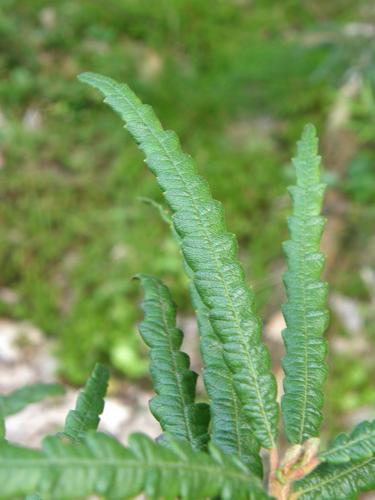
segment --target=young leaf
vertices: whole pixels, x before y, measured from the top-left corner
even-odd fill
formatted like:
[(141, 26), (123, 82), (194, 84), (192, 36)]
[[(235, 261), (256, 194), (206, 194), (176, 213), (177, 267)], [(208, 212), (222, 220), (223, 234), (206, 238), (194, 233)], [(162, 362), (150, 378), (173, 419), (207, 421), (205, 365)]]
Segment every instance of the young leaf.
[(48, 397), (56, 396), (64, 394), (65, 392), (64, 388), (58, 384), (43, 384), (39, 383), (26, 386), (16, 390), (9, 394), (5, 395), (0, 395), (0, 413), (5, 417), (15, 414), (23, 410), (26, 406), (40, 401)]
[(108, 369), (104, 366), (98, 363), (95, 367), (83, 390), (79, 395), (77, 400), (75, 409), (69, 412), (66, 419), (63, 434), (70, 438), (73, 442), (79, 442), (88, 430), (96, 430), (100, 421), (100, 416), (104, 408), (104, 398), (108, 387), (109, 373)]
[(375, 487), (375, 457), (359, 460), (343, 464), (335, 464), (325, 463), (320, 465), (310, 474), (296, 483), (294, 488), (295, 492), (292, 498), (302, 500), (344, 500), (355, 499), (359, 493), (371, 490)]
[(322, 417), (323, 393), (323, 384), (326, 378), (327, 370), (325, 362), (327, 347), (323, 335), (328, 323), (328, 313), (326, 307), (327, 285), (319, 280), (324, 263), (324, 257), (319, 250), (321, 236), (325, 221), (320, 214), (325, 185), (320, 182), (320, 158), (317, 154), (317, 137), (313, 125), (307, 125), (298, 144), (297, 157), (293, 160), (297, 178), (297, 185), (289, 188), (293, 203), (293, 216), (288, 219), (288, 223), (291, 239), (284, 244), (288, 265), (284, 278), (288, 301), (282, 308), (287, 326), (283, 333), (286, 351), (283, 363), (285, 374), (282, 405), (285, 429), (289, 441), (293, 443), (301, 443), (309, 438), (318, 436)]
[(164, 130), (150, 107), (143, 105), (133, 92), (125, 85), (121, 85), (111, 79), (90, 73), (79, 76), (81, 80), (99, 89), (105, 95), (105, 101), (118, 112), (126, 122), (126, 126), (145, 153), (149, 167), (155, 175), (173, 212), (173, 224), (180, 238), (183, 255), (194, 274), (194, 283), (202, 301), (208, 310), (210, 323), (223, 348), (225, 361), (232, 372), (236, 391), (242, 403), (242, 410), (250, 423), (255, 434), (265, 448), (274, 448), (277, 430), (278, 408), (276, 401), (276, 384), (270, 369), (270, 359), (268, 351), (261, 341), (261, 323), (255, 313), (253, 293), (246, 285), (242, 268), (237, 257), (237, 244), (234, 236), (226, 231), (221, 204), (213, 199), (206, 182), (199, 176), (190, 157), (182, 152), (178, 139), (173, 132)]
[(350, 435), (343, 433), (338, 435), (334, 440), (331, 446), (327, 451), (320, 453), (319, 458), (323, 461), (334, 463), (342, 463), (370, 458), (375, 456), (375, 419), (371, 422), (365, 421), (356, 426)]
[(145, 298), (143, 307), (146, 316), (139, 329), (145, 342), (150, 348), (150, 357), (151, 363), (150, 370), (153, 383), (157, 395), (150, 402), (151, 412), (160, 423), (163, 430), (183, 441), (188, 441), (194, 449), (206, 448), (208, 440), (209, 408), (207, 404), (194, 402), (197, 374), (189, 369), (190, 361), (188, 355), (180, 350), (184, 334), (176, 326), (176, 307), (168, 289), (161, 281), (151, 276), (138, 275), (145, 292)]
[(124, 447), (112, 437), (99, 433), (88, 433), (80, 444), (67, 443), (55, 436), (46, 438), (43, 444), (43, 452), (18, 447), (5, 442), (0, 443), (0, 499), (12, 498), (37, 491), (49, 498), (59, 498), (70, 499), (85, 498), (91, 495), (114, 499), (132, 498), (144, 492), (148, 498), (166, 498), (201, 499), (220, 495), (224, 499), (249, 499), (260, 500), (268, 498), (264, 492), (259, 479), (252, 475), (244, 465), (212, 448), (210, 454), (193, 451), (189, 445), (175, 442), (167, 447), (159, 445), (143, 434), (135, 434), (130, 437), (128, 449)]
[[(185, 271), (190, 281), (189, 288), (192, 303), (196, 313), (201, 341), (200, 347), (204, 365), (203, 374), (205, 386), (210, 400), (211, 426), (211, 441), (227, 454), (237, 456), (249, 467), (252, 472), (261, 477), (262, 473), (262, 464), (259, 453), (260, 446), (253, 434), (246, 418), (241, 409), (241, 404), (234, 389), (233, 376), (224, 361), (222, 344), (216, 337), (209, 320), (208, 311), (201, 300), (193, 282), (193, 273), (184, 259)], [(170, 227), (175, 240), (180, 244), (180, 239), (173, 227), (173, 223), (171, 218), (164, 208), (153, 200), (143, 199), (157, 209), (163, 219)]]

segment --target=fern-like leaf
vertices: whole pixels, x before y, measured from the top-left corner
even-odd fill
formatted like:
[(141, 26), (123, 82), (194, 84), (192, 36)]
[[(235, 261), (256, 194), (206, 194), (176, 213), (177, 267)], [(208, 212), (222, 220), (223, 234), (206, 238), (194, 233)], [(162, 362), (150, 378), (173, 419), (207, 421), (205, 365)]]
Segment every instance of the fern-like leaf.
[(148, 165), (156, 177), (172, 210), (174, 226), (180, 238), (184, 257), (194, 274), (194, 283), (202, 301), (208, 310), (210, 323), (223, 348), (225, 360), (233, 375), (236, 391), (242, 403), (242, 409), (258, 439), (265, 448), (274, 448), (277, 429), (278, 409), (276, 401), (276, 384), (270, 369), (270, 359), (268, 351), (261, 341), (261, 323), (254, 311), (254, 300), (252, 291), (246, 285), (242, 268), (237, 257), (237, 244), (234, 236), (226, 231), (221, 204), (213, 199), (206, 182), (199, 176), (190, 157), (182, 152), (177, 136), (172, 131), (165, 131), (149, 106), (143, 105), (129, 87), (102, 76), (89, 73), (80, 76), (81, 80), (97, 88), (104, 94), (106, 102), (122, 116), (128, 129), (145, 153)]
[(84, 498), (94, 494), (110, 499), (132, 498), (144, 492), (149, 499), (165, 498), (200, 499), (220, 495), (224, 499), (248, 499), (261, 500), (267, 498), (258, 479), (250, 473), (246, 467), (239, 462), (224, 455), (216, 449), (212, 448), (210, 454), (194, 451), (188, 444), (170, 442), (168, 447), (161, 446), (142, 434), (135, 434), (130, 437), (128, 449), (124, 447), (112, 437), (99, 433), (87, 433), (82, 443), (72, 444), (56, 437), (45, 438), (42, 451), (32, 450), (15, 446), (5, 442), (0, 443), (0, 499), (9, 499), (36, 491), (53, 499), (75, 499)]
[(338, 435), (334, 440), (331, 446), (327, 451), (320, 453), (319, 458), (323, 461), (334, 463), (342, 463), (370, 458), (375, 456), (375, 419), (371, 422), (365, 421), (356, 426), (349, 436), (344, 433)]
[(210, 407), (212, 423), (211, 441), (227, 454), (237, 456), (258, 476), (262, 476), (263, 469), (259, 453), (260, 447), (258, 442), (254, 435), (246, 417), (242, 411), (242, 406), (235, 389), (232, 372), (227, 367), (224, 361), (222, 345), (215, 335), (210, 323), (207, 309), (202, 302), (195, 288), (194, 283), (191, 282), (189, 287), (193, 305), (197, 316), (201, 340), (201, 352), (204, 364), (203, 376), (205, 385), (210, 401)]
[(293, 216), (287, 220), (292, 239), (283, 244), (289, 266), (284, 278), (288, 301), (283, 307), (283, 311), (287, 327), (282, 333), (287, 352), (282, 363), (285, 373), (282, 407), (286, 434), (291, 443), (301, 443), (308, 438), (318, 436), (322, 418), (323, 386), (327, 371), (325, 360), (327, 348), (323, 334), (328, 324), (328, 313), (326, 307), (327, 285), (319, 280), (324, 263), (324, 257), (319, 250), (321, 236), (325, 221), (320, 214), (325, 185), (320, 182), (320, 158), (317, 154), (317, 139), (314, 126), (306, 125), (301, 140), (298, 144), (298, 153), (293, 162), (296, 169), (297, 185), (289, 188), (293, 203)]
[(371, 490), (375, 487), (375, 456), (358, 461), (354, 461), (344, 464), (336, 464), (324, 463), (319, 466), (310, 474), (303, 479), (297, 482), (294, 487), (295, 493), (292, 498), (302, 500), (347, 500), (356, 499), (359, 493)]
[(86, 433), (91, 430), (96, 430), (100, 421), (100, 416), (104, 408), (104, 398), (108, 387), (109, 373), (108, 369), (104, 366), (98, 363), (95, 367), (83, 390), (78, 396), (75, 409), (70, 411), (67, 416), (65, 423), (63, 434), (70, 438), (74, 442), (80, 441)]
[[(260, 446), (254, 436), (246, 418), (241, 409), (241, 404), (234, 388), (233, 375), (224, 362), (222, 345), (216, 337), (209, 320), (208, 311), (201, 300), (193, 282), (193, 273), (184, 259), (185, 271), (190, 281), (189, 288), (192, 303), (196, 313), (201, 341), (200, 346), (204, 365), (203, 374), (205, 386), (210, 400), (211, 426), (211, 441), (227, 454), (237, 456), (244, 463), (258, 476), (262, 476), (262, 464), (259, 453)], [(173, 226), (173, 222), (168, 212), (159, 204), (152, 200), (145, 198), (141, 199), (156, 208), (162, 218), (170, 227), (175, 240), (180, 244), (180, 239)]]
[(209, 408), (206, 403), (194, 403), (197, 374), (189, 369), (190, 361), (188, 355), (180, 350), (184, 334), (176, 326), (176, 306), (167, 287), (159, 280), (151, 276), (138, 275), (145, 292), (145, 298), (143, 307), (146, 316), (139, 329), (145, 342), (150, 348), (150, 357), (151, 363), (150, 370), (153, 383), (157, 395), (150, 402), (150, 409), (156, 419), (160, 422), (162, 429), (180, 440), (189, 442), (194, 449), (206, 448), (208, 440)]
[(48, 397), (58, 396), (64, 394), (65, 392), (64, 388), (58, 384), (46, 384), (38, 383), (36, 384), (28, 385), (16, 390), (9, 394), (5, 395), (0, 395), (0, 413), (5, 417), (16, 414), (21, 411), (30, 404), (36, 403)]

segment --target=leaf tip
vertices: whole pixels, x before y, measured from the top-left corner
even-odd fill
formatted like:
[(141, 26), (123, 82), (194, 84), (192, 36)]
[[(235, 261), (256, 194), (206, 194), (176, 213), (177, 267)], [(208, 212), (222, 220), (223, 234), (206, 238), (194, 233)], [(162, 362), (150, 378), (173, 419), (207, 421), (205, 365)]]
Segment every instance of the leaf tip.
[(307, 139), (307, 140), (318, 137), (317, 136), (317, 131), (315, 126), (311, 123), (307, 123), (303, 128), (302, 139)]
[(93, 373), (101, 376), (102, 377), (107, 379), (107, 382), (110, 376), (110, 372), (107, 366), (99, 362), (97, 363), (96, 363), (94, 368)]

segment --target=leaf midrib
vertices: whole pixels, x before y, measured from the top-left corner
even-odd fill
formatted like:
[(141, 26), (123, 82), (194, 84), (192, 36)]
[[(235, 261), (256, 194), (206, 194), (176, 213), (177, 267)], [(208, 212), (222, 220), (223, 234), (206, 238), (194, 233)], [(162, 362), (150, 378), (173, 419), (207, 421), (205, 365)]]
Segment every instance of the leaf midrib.
[[(343, 444), (326, 451), (321, 454), (321, 458), (325, 458), (339, 451), (346, 450), (344, 449), (349, 448), (354, 444), (356, 444), (362, 441), (366, 441), (367, 439), (371, 439), (375, 437), (375, 429), (374, 429), (369, 432), (369, 433), (362, 435), (357, 438), (350, 440)], [(345, 462), (341, 462), (339, 463), (343, 463)]]
[(70, 468), (74, 466), (91, 467), (107, 467), (122, 468), (126, 469), (131, 468), (142, 468), (146, 470), (152, 468), (186, 470), (193, 472), (203, 472), (216, 473), (228, 478), (235, 478), (247, 483), (251, 484), (251, 480), (257, 480), (249, 474), (242, 473), (238, 471), (229, 470), (225, 467), (220, 467), (214, 464), (210, 465), (190, 464), (178, 462), (174, 457), (175, 462), (159, 461), (146, 461), (126, 459), (115, 459), (106, 457), (98, 459), (97, 457), (89, 458), (83, 458), (67, 457), (66, 459), (53, 457), (33, 457), (33, 459), (20, 459), (8, 458), (5, 460), (0, 459), (0, 468), (7, 468), (11, 469), (16, 467), (33, 468), (39, 467), (48, 468), (55, 466)]
[[(306, 493), (313, 491), (326, 485), (364, 466), (365, 466), (375, 459), (373, 456), (365, 461), (356, 464), (352, 467), (345, 470), (334, 476), (329, 477), (328, 479), (323, 479), (320, 483), (316, 483), (310, 487), (303, 490), (296, 490), (296, 494), (297, 492), (299, 497), (300, 496)], [(339, 465), (345, 466), (345, 464), (341, 464)]]
[[(307, 388), (309, 384), (308, 355), (308, 346), (307, 339), (308, 335), (307, 330), (306, 313), (306, 288), (305, 271), (306, 267), (305, 254), (305, 238), (303, 237), (303, 241), (302, 247), (303, 255), (302, 259), (303, 263), (303, 279), (302, 277), (303, 285), (303, 291), (302, 295), (303, 297), (304, 319), (304, 377), (305, 381), (303, 397), (303, 408), (302, 412), (300, 428), (299, 433), (299, 442), (303, 442), (303, 438), (305, 423), (307, 408)], [(304, 205), (304, 210), (303, 217), (300, 217), (304, 223), (306, 219), (305, 214), (305, 202)], [(303, 236), (305, 235), (305, 227), (303, 224)]]

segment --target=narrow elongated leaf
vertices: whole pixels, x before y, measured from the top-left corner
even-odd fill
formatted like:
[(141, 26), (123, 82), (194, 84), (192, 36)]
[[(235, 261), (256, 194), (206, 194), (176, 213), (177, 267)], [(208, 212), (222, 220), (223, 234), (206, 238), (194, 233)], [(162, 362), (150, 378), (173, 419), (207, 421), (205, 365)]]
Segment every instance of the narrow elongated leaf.
[(199, 176), (190, 157), (182, 152), (177, 136), (172, 131), (165, 131), (149, 106), (144, 106), (127, 85), (121, 85), (108, 78), (85, 72), (80, 79), (99, 89), (105, 95), (105, 101), (119, 113), (125, 121), (127, 128), (137, 141), (144, 152), (150, 169), (155, 174), (173, 214), (173, 224), (180, 238), (184, 258), (193, 272), (193, 280), (202, 301), (208, 310), (210, 323), (223, 348), (224, 358), (233, 375), (236, 391), (242, 403), (242, 409), (259, 441), (267, 448), (274, 447), (277, 430), (278, 408), (276, 401), (276, 384), (270, 369), (270, 359), (268, 351), (261, 341), (261, 323), (254, 311), (254, 300), (252, 291), (246, 285), (242, 268), (237, 257), (237, 244), (234, 236), (226, 231), (221, 204), (213, 199), (206, 182)]
[(78, 396), (75, 409), (70, 411), (66, 419), (63, 433), (74, 441), (80, 441), (88, 430), (96, 430), (100, 421), (100, 416), (104, 408), (104, 398), (108, 387), (109, 373), (108, 369), (104, 366), (98, 363), (95, 367), (83, 390)]
[(373, 457), (357, 461), (350, 462), (346, 464), (333, 464), (325, 463), (321, 465), (305, 478), (295, 484), (295, 498), (302, 500), (347, 500), (356, 499), (359, 493), (371, 490), (375, 487), (375, 458)]
[(180, 350), (184, 334), (176, 326), (176, 307), (168, 289), (160, 280), (151, 276), (139, 275), (145, 294), (144, 306), (145, 318), (140, 327), (141, 336), (150, 348), (150, 357), (151, 363), (150, 370), (154, 388), (157, 394), (150, 402), (151, 412), (160, 423), (163, 430), (183, 441), (188, 441), (194, 449), (205, 448), (208, 442), (209, 406), (204, 403), (195, 403), (195, 391), (197, 374), (189, 369), (190, 361), (188, 355)]
[(44, 442), (42, 451), (31, 450), (15, 446), (5, 442), (0, 444), (0, 499), (7, 499), (37, 491), (51, 499), (81, 499), (94, 494), (110, 499), (132, 498), (143, 492), (150, 498), (172, 499), (177, 498), (196, 499), (220, 496), (224, 499), (249, 499), (260, 500), (268, 498), (262, 488), (259, 479), (252, 475), (244, 465), (222, 454), (216, 449), (212, 449), (210, 455), (202, 452), (194, 452), (189, 445), (175, 442), (167, 448), (157, 444), (144, 435), (137, 434), (130, 437), (128, 449), (124, 447), (112, 437), (98, 433), (88, 433), (82, 443), (67, 443), (57, 437), (47, 438)]
[(255, 437), (247, 419), (242, 410), (242, 406), (234, 387), (233, 375), (224, 362), (222, 345), (217, 338), (209, 322), (207, 309), (201, 301), (193, 282), (189, 287), (193, 305), (197, 315), (201, 341), (201, 352), (204, 364), (203, 375), (206, 389), (210, 399), (210, 407), (212, 423), (211, 441), (227, 454), (237, 456), (258, 476), (262, 476), (262, 464), (259, 453), (260, 447), (259, 443)]
[(26, 386), (16, 390), (9, 394), (5, 395), (0, 395), (0, 413), (5, 417), (15, 414), (23, 410), (26, 406), (40, 401), (48, 397), (56, 396), (64, 394), (65, 392), (64, 388), (58, 384), (45, 384), (39, 383)]
[(283, 362), (285, 374), (282, 405), (285, 429), (289, 442), (300, 443), (309, 438), (318, 436), (322, 417), (323, 395), (323, 384), (326, 378), (327, 370), (325, 362), (327, 347), (323, 335), (328, 323), (328, 313), (326, 307), (327, 285), (319, 280), (324, 263), (324, 257), (319, 249), (321, 236), (325, 221), (320, 214), (325, 185), (320, 182), (320, 158), (317, 154), (317, 138), (313, 125), (307, 125), (298, 146), (297, 156), (293, 161), (296, 170), (297, 184), (289, 188), (293, 203), (293, 216), (288, 219), (288, 223), (291, 239), (283, 245), (287, 257), (288, 269), (284, 276), (284, 283), (286, 287), (288, 302), (282, 307), (287, 327), (283, 332), (286, 352)]
[[(260, 446), (253, 434), (246, 417), (241, 410), (241, 404), (234, 388), (233, 377), (232, 373), (225, 364), (222, 345), (216, 337), (209, 320), (208, 311), (201, 300), (193, 282), (193, 273), (184, 259), (184, 267), (190, 281), (189, 288), (192, 303), (196, 313), (201, 341), (200, 345), (204, 366), (203, 373), (205, 386), (210, 400), (211, 426), (211, 441), (227, 454), (237, 456), (244, 463), (258, 476), (262, 476), (262, 464), (259, 453)], [(180, 239), (173, 227), (173, 223), (171, 217), (161, 205), (149, 199), (144, 199), (157, 209), (163, 219), (170, 227), (175, 240), (179, 243)]]
[(350, 435), (343, 433), (338, 435), (334, 440), (331, 446), (327, 451), (320, 453), (319, 458), (323, 461), (334, 463), (342, 463), (370, 458), (375, 456), (375, 419), (371, 422), (365, 421), (356, 426)]

